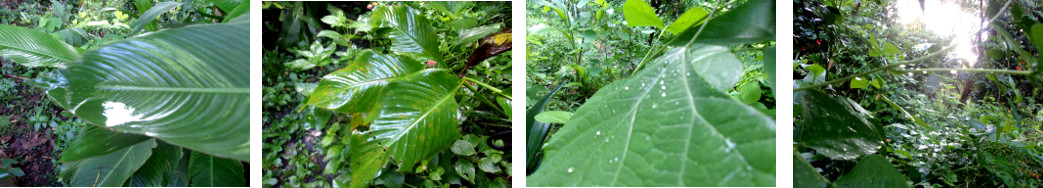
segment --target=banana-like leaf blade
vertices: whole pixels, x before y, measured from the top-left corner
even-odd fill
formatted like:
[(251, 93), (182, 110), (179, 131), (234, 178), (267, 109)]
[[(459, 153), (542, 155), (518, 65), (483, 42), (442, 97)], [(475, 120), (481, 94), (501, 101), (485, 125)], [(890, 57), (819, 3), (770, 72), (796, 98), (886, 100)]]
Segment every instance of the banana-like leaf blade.
[(71, 178), (68, 182), (70, 186), (79, 187), (91, 187), (95, 186), (110, 187), (117, 187), (122, 186), (130, 176), (142, 166), (150, 156), (152, 152), (152, 148), (156, 146), (155, 139), (149, 139), (129, 147), (101, 156), (95, 157), (85, 160), (72, 162), (72, 167), (63, 171), (63, 173), (67, 173), (66, 177)]
[(439, 51), (439, 44), (437, 36), (427, 19), (422, 15), (417, 14), (417, 10), (404, 6), (390, 6), (386, 7), (381, 7), (372, 14), (371, 19), (374, 27), (387, 27), (392, 29), (388, 36), (392, 39), (391, 51), (401, 54), (408, 54), (413, 55), (421, 59), (434, 60), (438, 62), (443, 62), (441, 53)]
[(417, 77), (405, 82), (398, 82), (390, 83), (388, 87), (388, 94), (383, 98), (379, 116), (373, 123), (367, 133), (372, 134), (371, 141), (375, 141), (387, 148), (386, 150), (401, 169), (412, 169), (416, 163), (432, 158), (439, 152), (448, 148), (454, 140), (461, 136), (457, 127), (459, 116), (458, 105), (454, 95), (462, 84), (455, 74), (443, 69), (426, 69), (417, 73)]
[(181, 3), (177, 2), (163, 2), (157, 4), (142, 14), (133, 24), (132, 34), (135, 34), (141, 31), (147, 25), (151, 23), (156, 19), (163, 13), (168, 12), (172, 9), (181, 5)]
[(166, 186), (166, 182), (169, 182), (173, 174), (171, 173), (180, 161), (183, 155), (183, 148), (166, 143), (162, 141), (157, 141), (157, 146), (152, 149), (152, 154), (139, 170), (135, 172), (128, 182), (130, 186), (139, 187), (162, 187)]
[(193, 151), (190, 155), (189, 166), (189, 176), (191, 180), (191, 186), (198, 187), (238, 187), (245, 186), (245, 180), (243, 176), (244, 171), (242, 164), (238, 161), (230, 159), (225, 159)]
[(46, 89), (49, 97), (77, 116), (93, 124), (126, 133), (141, 134), (163, 140), (173, 144), (213, 155), (249, 161), (249, 123), (248, 119), (249, 99), (249, 49), (249, 22), (238, 22), (191, 26), (155, 32), (106, 45), (84, 54), (83, 59), (69, 66), (37, 80), (37, 84)]
[(377, 54), (369, 50), (364, 50), (353, 63), (344, 68), (324, 76), (312, 93), (308, 97), (306, 104), (348, 113), (366, 113), (371, 111), (385, 94), (386, 86), (390, 83), (408, 80), (409, 74), (418, 72), (425, 67), (422, 63), (401, 56)]
[(535, 186), (772, 186), (775, 182), (775, 122), (753, 108), (732, 100), (723, 90), (735, 84), (741, 74), (742, 67), (725, 65), (738, 65), (739, 61), (726, 47), (693, 45), (693, 47), (672, 49), (632, 77), (606, 85), (577, 110), (569, 122), (552, 137), (544, 148), (545, 156), (540, 169), (526, 179), (529, 184)]
[(87, 126), (76, 138), (62, 154), (60, 160), (64, 162), (68, 162), (81, 160), (108, 154), (129, 147), (151, 138), (143, 135), (126, 133), (120, 133), (96, 126)]
[(383, 55), (363, 50), (357, 61), (347, 67), (325, 76), (309, 97), (307, 104), (346, 113), (368, 113), (376, 109), (376, 117), (367, 132), (355, 134), (364, 134), (362, 143), (352, 143), (352, 150), (376, 147), (381, 150), (367, 150), (355, 152), (374, 153), (363, 157), (352, 157), (353, 186), (366, 184), (388, 160), (383, 158), (392, 157), (401, 169), (411, 169), (418, 162), (429, 159), (439, 152), (446, 149), (460, 134), (457, 126), (459, 115), (455, 94), (462, 83), (454, 74), (444, 69), (424, 69), (422, 64), (400, 55)]
[(38, 31), (26, 28), (7, 25), (0, 25), (0, 57), (6, 58), (24, 66), (32, 67), (45, 66), (50, 66), (61, 67), (68, 63), (78, 60), (80, 57), (79, 53), (71, 46), (60, 41), (48, 34)]

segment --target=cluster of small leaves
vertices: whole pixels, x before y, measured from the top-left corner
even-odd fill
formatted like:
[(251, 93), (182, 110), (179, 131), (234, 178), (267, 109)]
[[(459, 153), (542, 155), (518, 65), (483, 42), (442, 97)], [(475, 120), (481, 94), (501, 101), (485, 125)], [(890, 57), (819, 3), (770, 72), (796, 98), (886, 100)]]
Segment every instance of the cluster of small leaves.
[[(295, 34), (285, 28), (272, 30), (281, 35), (293, 35), (298, 41), (282, 41), (297, 45), (286, 50), (265, 51), (264, 68), (265, 141), (264, 148), (264, 185), (269, 186), (306, 187), (355, 186), (376, 186), (399, 187), (404, 185), (430, 187), (451, 186), (506, 187), (510, 185), (510, 154), (490, 148), (486, 141), (488, 132), (508, 129), (510, 121), (498, 107), (491, 108), (478, 97), (491, 96), (479, 88), (478, 93), (461, 88), (460, 93), (467, 94), (457, 100), (468, 120), (461, 123), (460, 130), (467, 135), (450, 143), (455, 144), (416, 165), (407, 164), (397, 161), (379, 167), (379, 173), (370, 181), (355, 175), (365, 164), (353, 160), (376, 154), (351, 151), (367, 146), (354, 141), (379, 116), (375, 113), (348, 113), (303, 105), (306, 96), (312, 95), (322, 76), (360, 62), (354, 59), (386, 55), (407, 62), (419, 61), (429, 68), (463, 69), (463, 62), (476, 46), (475, 42), (483, 36), (500, 31), (499, 27), (509, 27), (509, 7), (502, 2), (358, 2), (305, 4), (266, 2), (265, 9), (287, 15), (297, 14), (295, 19), (284, 19), (283, 24), (300, 22), (304, 30)], [(400, 47), (395, 36), (409, 33), (388, 32), (388, 18), (375, 19), (377, 10), (394, 13), (414, 11), (416, 18), (428, 20), (437, 39), (438, 52), (444, 56), (429, 56), (434, 51), (414, 51)], [(499, 88), (509, 87), (501, 92), (510, 94), (510, 55), (501, 55), (482, 62), (461, 74)], [(295, 11), (302, 6), (320, 6), (329, 12)], [(317, 31), (310, 37), (307, 30)], [(415, 166), (408, 170), (402, 166)]]

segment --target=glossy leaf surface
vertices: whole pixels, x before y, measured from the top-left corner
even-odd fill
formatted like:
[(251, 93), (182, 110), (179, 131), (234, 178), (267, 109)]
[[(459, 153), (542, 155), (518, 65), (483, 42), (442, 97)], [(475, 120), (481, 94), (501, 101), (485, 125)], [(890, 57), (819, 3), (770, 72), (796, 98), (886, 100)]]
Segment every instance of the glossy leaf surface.
[(422, 63), (395, 55), (382, 55), (369, 50), (365, 50), (357, 56), (356, 60), (347, 66), (323, 77), (318, 86), (308, 97), (306, 104), (337, 111), (351, 113), (365, 113), (376, 107), (377, 102), (388, 93), (385, 91), (389, 83), (400, 82), (416, 79), (420, 75), (414, 74), (425, 68)]
[(817, 152), (833, 159), (844, 160), (852, 160), (862, 155), (874, 153), (883, 146), (882, 127), (872, 119), (872, 115), (855, 102), (845, 97), (832, 97), (825, 93), (816, 90), (804, 92), (801, 96), (803, 103), (803, 114), (805, 124), (796, 127), (797, 134), (794, 141), (804, 146), (815, 149)]
[(650, 26), (663, 29), (664, 25), (662, 21), (655, 12), (655, 9), (643, 0), (626, 0), (623, 6), (624, 16), (628, 26), (634, 27), (645, 26)]
[(108, 44), (93, 51), (85, 53), (82, 60), (37, 80), (37, 84), (46, 89), (48, 96), (75, 115), (92, 124), (109, 128), (119, 132), (140, 134), (160, 139), (176, 145), (219, 156), (249, 161), (249, 123), (248, 119), (249, 99), (249, 51), (248, 22), (196, 25), (160, 31)]
[(124, 133), (120, 133), (96, 126), (87, 126), (72, 142), (66, 150), (62, 154), (60, 160), (66, 162), (76, 161), (107, 154), (129, 147), (151, 138), (143, 135)]
[[(751, 43), (774, 40), (775, 36), (775, 1), (765, 0), (750, 1), (718, 17), (713, 18), (706, 23), (707, 24), (694, 43), (701, 43), (725, 45)], [(691, 27), (679, 34), (671, 45), (678, 46), (687, 44), (698, 31), (700, 27)]]
[(148, 10), (141, 14), (141, 15), (133, 24), (132, 34), (135, 34), (141, 31), (147, 25), (151, 23), (158, 18), (158, 16), (164, 13), (168, 12), (172, 9), (177, 7), (182, 4), (178, 2), (162, 2), (157, 4)]
[(724, 91), (738, 81), (742, 70), (736, 57), (726, 47), (693, 45), (693, 47), (672, 49), (630, 78), (616, 81), (605, 86), (576, 111), (572, 119), (553, 136), (544, 148), (545, 157), (539, 169), (527, 179), (529, 185), (538, 186), (773, 186), (775, 182), (775, 124), (773, 120), (754, 109), (731, 99)]
[(462, 83), (454, 74), (444, 69), (423, 69), (424, 65), (409, 58), (397, 55), (383, 55), (364, 50), (357, 61), (347, 67), (325, 76), (310, 96), (307, 104), (346, 113), (367, 113), (376, 110), (372, 115), (377, 116), (367, 130), (352, 137), (361, 137), (362, 141), (352, 141), (352, 153), (373, 153), (362, 156), (356, 155), (352, 159), (354, 186), (367, 183), (366, 179), (372, 180), (390, 156), (401, 169), (412, 169), (416, 163), (429, 159), (439, 152), (446, 149), (460, 134), (457, 128), (459, 114), (455, 94)]
[(911, 187), (905, 182), (909, 180), (900, 172), (884, 157), (877, 155), (868, 155), (862, 158), (857, 165), (849, 172), (838, 179), (835, 183), (837, 187)]
[(129, 182), (130, 186), (143, 187), (162, 187), (167, 186), (166, 183), (170, 181), (173, 175), (172, 172), (180, 161), (183, 155), (183, 148), (166, 143), (161, 141), (157, 141), (157, 146), (152, 149), (152, 154), (139, 170), (134, 173)]
[(73, 162), (78, 164), (69, 164), (75, 168), (63, 170), (63, 173), (69, 173), (67, 177), (70, 177), (69, 185), (76, 187), (92, 187), (96, 186), (111, 187), (117, 187), (122, 186), (131, 175), (141, 167), (150, 156), (152, 152), (152, 148), (156, 146), (155, 139), (149, 139), (126, 148), (101, 156), (96, 157), (81, 161)]
[(350, 166), (352, 169), (352, 180), (350, 186), (353, 188), (366, 187), (369, 182), (375, 179), (379, 172), (389, 160), (389, 159), (382, 147), (378, 144), (372, 144), (371, 141), (367, 141), (367, 135), (359, 132), (354, 132), (350, 137), (351, 146), (350, 149), (352, 156), (350, 160)]
[(0, 25), (0, 57), (6, 58), (24, 66), (32, 67), (45, 66), (52, 66), (61, 67), (68, 63), (75, 61), (80, 57), (79, 53), (71, 46), (60, 41), (48, 34), (38, 31), (26, 28), (6, 25)]
[(387, 27), (392, 29), (388, 36), (392, 39), (391, 51), (401, 54), (408, 54), (416, 56), (422, 59), (434, 60), (438, 62), (442, 62), (442, 56), (439, 50), (439, 40), (430, 23), (423, 15), (418, 15), (416, 10), (405, 6), (386, 6), (380, 8), (373, 13), (371, 17), (371, 21), (375, 27)]
[(191, 186), (198, 187), (237, 187), (246, 186), (243, 174), (243, 165), (238, 161), (230, 159), (225, 159), (216, 157), (202, 153), (192, 151), (190, 155), (189, 166), (189, 176), (191, 180)]

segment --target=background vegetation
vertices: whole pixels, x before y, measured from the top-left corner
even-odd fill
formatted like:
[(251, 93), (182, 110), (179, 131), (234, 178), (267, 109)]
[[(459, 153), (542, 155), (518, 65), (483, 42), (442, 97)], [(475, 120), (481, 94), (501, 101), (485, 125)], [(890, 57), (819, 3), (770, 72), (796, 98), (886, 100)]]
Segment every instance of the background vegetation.
[[(469, 61), (470, 57), (485, 47), (486, 36), (496, 36), (506, 28), (509, 46), (510, 2), (263, 2), (264, 35), (265, 39), (263, 58), (264, 112), (263, 178), (265, 187), (358, 187), (362, 186), (397, 187), (509, 187), (511, 174), (509, 143), (510, 120), (511, 54), (509, 50), (485, 60)], [(432, 112), (434, 117), (446, 114), (459, 114), (441, 119), (427, 118), (422, 124), (433, 122), (451, 122), (458, 125), (434, 124), (433, 127), (456, 127), (451, 130), (437, 128), (424, 130), (440, 132), (406, 137), (429, 140), (418, 144), (408, 144), (406, 152), (433, 153), (433, 157), (420, 159), (419, 165), (393, 156), (390, 163), (373, 162), (389, 160), (384, 151), (396, 150), (396, 146), (377, 145), (404, 141), (367, 137), (374, 131), (410, 132), (411, 128), (386, 128), (387, 117), (397, 113), (382, 107), (357, 111), (361, 106), (410, 107), (433, 109), (436, 103), (404, 103), (378, 102), (382, 98), (407, 98), (411, 100), (449, 95), (458, 107)], [(389, 84), (386, 89), (395, 93), (347, 95), (343, 98), (330, 97), (329, 93), (339, 93), (347, 90), (327, 85), (338, 75), (368, 70), (396, 71), (400, 67), (419, 70), (444, 77), (420, 77), (391, 74), (394, 78), (404, 77), (429, 83), (424, 90), (412, 90), (397, 84)], [(309, 97), (325, 101), (339, 101), (356, 105), (338, 107), (334, 104), (312, 101)], [(416, 41), (417, 48), (404, 48), (403, 41)], [(368, 92), (370, 87), (359, 87), (354, 83), (343, 85)], [(454, 86), (440, 87), (445, 83), (458, 83)], [(455, 81), (459, 75), (468, 81)], [(394, 64), (394, 69), (379, 65)], [(439, 145), (444, 139), (449, 139), (446, 145)], [(438, 88), (453, 91), (447, 93)]]
[[(50, 34), (47, 39), (27, 39), (45, 43), (52, 38), (67, 44), (78, 54), (95, 50), (100, 47), (141, 33), (201, 23), (212, 23), (226, 21), (245, 12), (233, 12), (237, 1), (194, 2), (122, 1), (53, 1), (3, 1), (0, 5), (0, 25), (10, 25), (16, 27), (5, 27), (4, 49), (10, 50), (3, 54), (7, 59), (0, 60), (3, 76), (0, 80), (0, 103), (5, 105), (0, 112), (0, 140), (2, 164), (0, 168), (1, 186), (48, 186), (83, 185), (74, 183), (73, 172), (63, 179), (56, 176), (60, 169), (78, 168), (81, 161), (58, 162), (60, 158), (72, 158), (63, 156), (67, 150), (84, 149), (90, 146), (69, 147), (85, 139), (88, 121), (72, 116), (77, 112), (64, 110), (56, 101), (47, 99), (46, 91), (55, 88), (42, 88), (33, 85), (33, 79), (43, 77), (66, 67), (43, 61), (28, 61), (18, 52), (22, 50), (38, 50), (43, 48), (27, 49), (18, 47), (23, 44), (27, 46), (40, 45), (26, 42), (24, 38), (9, 39), (20, 34), (18, 27), (30, 28), (36, 32)], [(182, 184), (170, 183), (169, 174), (166, 179), (160, 178), (155, 183), (162, 185), (201, 185), (201, 181), (188, 184), (189, 179), (182, 179)], [(127, 184), (148, 185), (149, 180), (137, 179)], [(232, 160), (240, 169), (239, 178), (245, 179), (241, 162)], [(121, 185), (122, 181), (110, 184), (94, 181), (94, 185)], [(93, 154), (78, 153), (79, 158), (89, 157)], [(166, 174), (160, 168), (148, 168)], [(111, 147), (123, 148), (119, 143)], [(100, 143), (106, 140), (92, 140)], [(167, 142), (159, 141), (161, 146)], [(184, 159), (188, 160), (188, 153)]]
[[(1033, 1), (942, 1), (955, 5), (959, 11), (946, 13), (951, 16), (963, 13), (974, 15), (973, 19), (960, 21), (970, 24), (987, 23), (979, 35), (973, 28), (954, 31), (968, 33), (966, 41), (955, 35), (932, 32), (931, 22), (917, 22), (906, 24), (900, 21), (899, 5), (930, 17), (943, 7), (896, 1), (799, 1), (794, 1), (794, 55), (793, 71), (796, 90), (794, 97), (795, 154), (794, 159), (795, 187), (909, 187), (1037, 187), (1043, 185), (1039, 175), (1043, 173), (1043, 147), (1040, 143), (1043, 120), (1043, 92), (1040, 80), (1039, 48), (1043, 41), (1040, 3)], [(958, 45), (965, 45), (968, 51), (959, 51)]]

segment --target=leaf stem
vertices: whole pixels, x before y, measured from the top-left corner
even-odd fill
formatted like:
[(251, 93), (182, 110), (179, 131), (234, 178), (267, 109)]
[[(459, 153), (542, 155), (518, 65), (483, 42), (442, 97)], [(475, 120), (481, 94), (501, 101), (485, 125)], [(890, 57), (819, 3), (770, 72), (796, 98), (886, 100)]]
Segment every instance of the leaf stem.
[[(478, 92), (476, 88), (469, 82), (464, 82), (465, 87), (472, 91), (473, 94), (472, 97), (480, 98), (481, 102), (494, 108), (498, 109), (499, 112), (504, 114), (508, 116), (511, 116), (505, 112), (500, 106), (493, 103), (487, 98), (482, 94)], [(479, 82), (473, 82), (476, 83), (481, 83)], [(473, 95), (478, 95), (476, 96)]]
[(645, 55), (642, 59), (638, 66), (631, 72), (631, 76), (638, 72), (648, 60), (649, 57), (653, 50), (654, 51), (658, 51), (655, 53), (657, 53), (662, 50), (657, 50), (657, 45), (662, 37), (664, 33), (666, 30), (665, 26), (663, 29), (661, 29), (659, 33), (657, 38), (653, 41), (652, 45)]
[[(710, 21), (707, 21), (702, 24), (701, 24), (695, 35), (690, 39), (688, 43), (686, 43), (686, 47), (691, 45), (698, 37), (701, 33), (705, 27), (709, 22)], [(715, 7), (710, 13), (707, 17), (708, 18), (712, 18), (717, 11), (719, 8), (720, 10), (720, 5), (721, 1), (719, 0), (717, 0)]]
[(511, 96), (506, 94), (504, 94), (502, 90), (490, 85), (472, 78), (466, 77), (461, 77), (466, 80), (474, 83), (484, 87), (492, 91), (493, 92), (498, 94), (510, 100), (513, 100)]
[(917, 69), (897, 70), (895, 71), (904, 72), (945, 72), (954, 71), (973, 72), (996, 73), (1004, 74), (1021, 75), (1031, 75), (1034, 71), (1021, 71), (1005, 69), (992, 69), (970, 68), (923, 68), (921, 69)]

